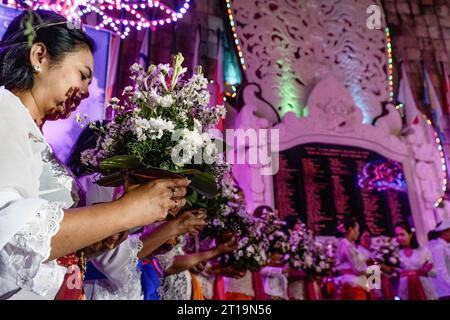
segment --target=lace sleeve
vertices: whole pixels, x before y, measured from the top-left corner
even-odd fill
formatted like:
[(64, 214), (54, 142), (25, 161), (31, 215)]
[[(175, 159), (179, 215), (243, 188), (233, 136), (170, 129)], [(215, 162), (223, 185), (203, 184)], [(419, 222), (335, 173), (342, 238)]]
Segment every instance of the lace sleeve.
[(141, 272), (138, 267), (138, 258), (137, 256), (143, 245), (139, 236), (131, 236), (116, 248), (103, 254), (92, 261), (96, 268), (105, 275), (108, 279), (96, 281), (91, 299), (98, 300), (142, 300), (143, 296), (141, 284)]
[[(55, 294), (61, 285), (67, 269), (57, 265), (57, 261), (47, 261), (50, 255), (51, 249), (51, 239), (59, 230), (60, 222), (63, 220), (65, 203), (51, 202), (41, 206), (31, 221), (27, 222), (25, 226), (18, 232), (13, 237), (4, 247), (0, 252), (0, 278), (5, 281), (4, 283), (10, 282), (11, 284), (9, 289), (13, 289), (12, 285), (39, 295), (44, 296), (55, 290)], [(8, 288), (2, 285), (2, 291), (6, 291)]]

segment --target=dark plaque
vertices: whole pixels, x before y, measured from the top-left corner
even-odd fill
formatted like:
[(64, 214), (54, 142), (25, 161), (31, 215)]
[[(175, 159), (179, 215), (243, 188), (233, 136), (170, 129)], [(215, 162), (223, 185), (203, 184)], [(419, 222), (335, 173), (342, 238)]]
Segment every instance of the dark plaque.
[(281, 217), (292, 214), (297, 214), (316, 235), (335, 235), (337, 221), (347, 216), (353, 216), (374, 235), (393, 235), (393, 225), (402, 220), (409, 219), (411, 214), (402, 166), (399, 162), (388, 159), (375, 152), (359, 148), (336, 145), (318, 144), (312, 144), (300, 145), (280, 153), (280, 168), (274, 179), (276, 205)]

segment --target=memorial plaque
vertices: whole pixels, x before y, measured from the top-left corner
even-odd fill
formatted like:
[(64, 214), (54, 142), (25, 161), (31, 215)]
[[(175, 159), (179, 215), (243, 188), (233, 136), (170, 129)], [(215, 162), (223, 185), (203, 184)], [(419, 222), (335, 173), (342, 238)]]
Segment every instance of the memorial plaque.
[(358, 219), (360, 225), (368, 229), (375, 236), (383, 234), (393, 236), (393, 225), (401, 220), (409, 219), (411, 212), (408, 199), (406, 184), (401, 163), (386, 158), (375, 152), (355, 147), (314, 143), (312, 144), (300, 145), (280, 153), (280, 169), (274, 178), (275, 201), (281, 217), (292, 214), (297, 214), (315, 234), (325, 236), (335, 235), (337, 221), (347, 216), (352, 216)]

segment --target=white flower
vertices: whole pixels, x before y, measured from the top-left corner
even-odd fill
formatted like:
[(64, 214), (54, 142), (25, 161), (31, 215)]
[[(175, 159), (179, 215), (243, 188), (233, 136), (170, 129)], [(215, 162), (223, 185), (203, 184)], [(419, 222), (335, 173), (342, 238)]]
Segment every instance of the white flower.
[(394, 257), (390, 257), (389, 261), (390, 263), (395, 265), (396, 263), (397, 265), (398, 260)]
[(136, 73), (141, 71), (143, 70), (142, 66), (137, 63), (135, 63), (130, 67), (130, 71), (135, 72), (136, 72)]
[(164, 108), (168, 108), (172, 106), (173, 102), (174, 102), (172, 96), (169, 94), (165, 96), (160, 98), (158, 102), (160, 106)]
[(161, 118), (151, 118), (149, 121), (149, 129), (151, 133), (157, 133), (156, 138), (159, 139), (163, 136), (164, 132), (164, 131), (173, 132), (175, 128), (175, 126), (171, 120), (167, 121)]
[(125, 87), (122, 94), (125, 95), (132, 95), (132, 94), (134, 90), (135, 89), (131, 86), (126, 86), (128, 87)]

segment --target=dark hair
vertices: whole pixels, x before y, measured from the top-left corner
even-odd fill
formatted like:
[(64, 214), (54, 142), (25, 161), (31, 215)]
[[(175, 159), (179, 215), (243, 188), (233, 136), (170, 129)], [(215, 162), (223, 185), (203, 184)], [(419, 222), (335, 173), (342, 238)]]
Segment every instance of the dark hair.
[(410, 244), (411, 248), (416, 249), (420, 247), (420, 246), (417, 239), (415, 230), (413, 230), (409, 223), (404, 221), (396, 224), (395, 223), (394, 229), (396, 228), (400, 228), (404, 230), (410, 235), (412, 235), (410, 242)]
[(254, 210), (253, 215), (254, 217), (261, 218), (265, 212), (269, 211), (270, 212), (274, 212), (274, 210), (269, 206), (263, 205), (258, 207)]
[(363, 234), (366, 232), (372, 237), (373, 236), (371, 232), (370, 233), (369, 229), (365, 228), (361, 230), (360, 231), (360, 232), (357, 242), (359, 245)]
[[(89, 174), (89, 168), (81, 162), (81, 153), (86, 150), (95, 148), (97, 144), (97, 141), (100, 135), (99, 131), (91, 128), (88, 125), (82, 132), (75, 143), (66, 161), (66, 165), (72, 172), (77, 178)], [(106, 120), (96, 121), (94, 125), (98, 128), (100, 125), (104, 126), (110, 121)]]
[[(32, 88), (34, 84), (33, 69), (29, 61), (29, 55), (31, 47), (28, 41), (30, 36), (33, 44), (40, 42), (45, 45), (50, 57), (52, 64), (56, 64), (62, 61), (67, 54), (74, 52), (85, 46), (93, 53), (96, 48), (95, 42), (81, 27), (77, 28), (73, 25), (71, 27), (66, 18), (52, 11), (44, 10), (29, 11), (27, 10), (18, 15), (9, 25), (0, 43), (0, 85), (5, 86), (8, 90), (15, 89), (27, 90)], [(34, 34), (29, 35), (29, 30), (26, 29), (27, 19), (31, 19)]]
[(436, 239), (440, 237), (440, 232), (439, 232), (432, 230), (430, 231), (429, 231), (427, 235), (428, 241), (431, 241)]
[(285, 224), (282, 228), (283, 232), (288, 233), (289, 230), (293, 230), (294, 226), (298, 223), (301, 223), (301, 219), (297, 215), (289, 214), (283, 218), (283, 220), (285, 223)]
[[(347, 232), (352, 228), (356, 227), (357, 223), (358, 223), (355, 217), (348, 216), (343, 219), (338, 221), (337, 226), (338, 226), (337, 235), (340, 237), (344, 237)], [(342, 230), (339, 229), (339, 225), (342, 225)]]

